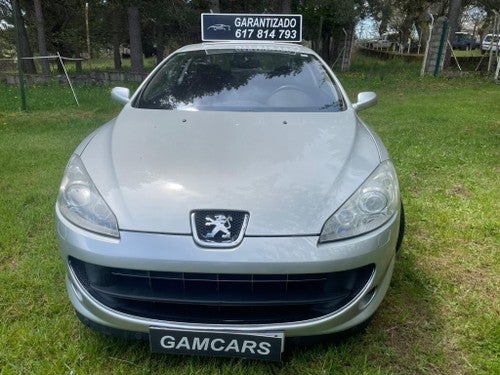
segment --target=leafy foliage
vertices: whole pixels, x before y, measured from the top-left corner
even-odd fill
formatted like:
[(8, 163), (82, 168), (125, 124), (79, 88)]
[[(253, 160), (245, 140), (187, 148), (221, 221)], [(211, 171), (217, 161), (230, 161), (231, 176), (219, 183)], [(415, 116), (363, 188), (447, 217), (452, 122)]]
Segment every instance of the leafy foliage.
[[(85, 23), (85, 3), (89, 4), (89, 14), (90, 38), (93, 56), (108, 54), (113, 50), (115, 57), (115, 68), (121, 68), (120, 54), (128, 47), (130, 38), (127, 17), (127, 8), (136, 6), (139, 10), (143, 53), (147, 57), (157, 54), (159, 60), (169, 52), (178, 46), (199, 41), (200, 28), (199, 15), (203, 12), (209, 12), (214, 7), (222, 12), (259, 13), (279, 13), (286, 11), (304, 14), (304, 38), (312, 42), (312, 47), (320, 53), (326, 60), (331, 61), (336, 57), (344, 46), (346, 35), (350, 39), (355, 23), (366, 17), (372, 17), (378, 24), (380, 35), (390, 30), (398, 32), (400, 41), (405, 42), (415, 29), (421, 36), (427, 32), (428, 11), (437, 16), (447, 14), (451, 0), (428, 1), (424, 0), (268, 0), (249, 0), (245, 1), (225, 0), (171, 0), (167, 2), (159, 0), (89, 0), (85, 2), (79, 0), (41, 0), (48, 49), (50, 54), (58, 51), (65, 56), (79, 56), (87, 51)], [(36, 17), (32, 0), (19, 0), (29, 40), (25, 42), (37, 47), (36, 28)], [(499, 0), (462, 0), (462, 9), (472, 6), (484, 10), (491, 19), (494, 9), (498, 10), (500, 6)], [(5, 54), (14, 49), (13, 33), (0, 27), (0, 54)], [(0, 0), (0, 21), (3, 25), (12, 24), (12, 0)]]

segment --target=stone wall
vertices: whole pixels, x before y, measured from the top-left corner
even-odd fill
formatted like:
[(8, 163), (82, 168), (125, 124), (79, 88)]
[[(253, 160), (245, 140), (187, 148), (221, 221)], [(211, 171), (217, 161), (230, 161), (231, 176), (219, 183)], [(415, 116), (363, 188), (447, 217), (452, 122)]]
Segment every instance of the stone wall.
[[(86, 85), (111, 85), (115, 83), (126, 82), (134, 82), (141, 83), (148, 74), (148, 73), (116, 72), (91, 72), (90, 74), (84, 75), (71, 75), (70, 78), (73, 84)], [(24, 74), (26, 84), (67, 84), (67, 80), (65, 75), (46, 76), (42, 75), (28, 75)], [(7, 73), (0, 73), (0, 82), (2, 82), (13, 85), (17, 85), (19, 82), (17, 74)]]

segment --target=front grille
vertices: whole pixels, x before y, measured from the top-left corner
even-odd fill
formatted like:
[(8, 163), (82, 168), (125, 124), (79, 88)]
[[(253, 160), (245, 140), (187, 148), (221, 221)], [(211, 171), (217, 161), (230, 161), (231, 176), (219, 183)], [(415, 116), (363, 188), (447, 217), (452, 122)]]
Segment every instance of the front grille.
[(106, 267), (90, 264), (71, 257), (69, 263), (81, 284), (96, 299), (107, 306), (121, 312), (146, 318), (195, 323), (222, 323), (245, 324), (278, 323), (305, 320), (323, 316), (339, 309), (354, 299), (367, 283), (374, 271), (374, 264), (352, 270), (339, 272), (310, 274), (220, 274), (146, 271)]

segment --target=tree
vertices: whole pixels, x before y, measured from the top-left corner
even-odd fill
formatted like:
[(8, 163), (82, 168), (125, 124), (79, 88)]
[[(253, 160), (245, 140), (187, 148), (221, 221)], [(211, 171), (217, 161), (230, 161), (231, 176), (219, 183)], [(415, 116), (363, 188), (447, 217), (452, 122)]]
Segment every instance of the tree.
[(485, 10), (477, 5), (468, 5), (464, 10), (462, 14), (461, 23), (463, 25), (472, 25), (472, 33), (474, 37), (477, 35), (478, 30), (485, 19), (487, 14)]
[[(33, 57), (33, 53), (31, 47), (25, 23), (25, 20), (22, 14), (22, 10), (20, 9), (18, 3), (18, 12), (13, 16), (16, 17), (16, 21), (18, 29), (20, 52), (21, 57)], [(33, 59), (23, 59), (22, 62), (23, 72), (30, 74), (36, 74), (36, 68)], [(18, 1), (14, 0), (12, 1)]]
[(500, 11), (500, 0), (479, 0), (477, 1), (478, 5), (482, 5), (487, 11), (491, 11), (496, 10), (497, 12)]
[(105, 16), (104, 24), (106, 24), (111, 28), (111, 40), (107, 39), (110, 37), (105, 32), (100, 42), (102, 45), (107, 45), (111, 44), (113, 52), (113, 61), (115, 70), (121, 70), (122, 66), (121, 52), (120, 47), (127, 40), (123, 38), (123, 30), (126, 29), (127, 25), (124, 5), (118, 0), (108, 1), (107, 7), (103, 9)]
[[(47, 50), (45, 33), (44, 20), (43, 16), (41, 0), (34, 0), (34, 7), (35, 11), (36, 23), (38, 42), (39, 54), (42, 56), (48, 56)], [(44, 59), (40, 60), (42, 71), (44, 75), (50, 75), (50, 71), (49, 64), (48, 60)]]
[[(449, 10), (448, 15), (448, 31), (449, 29), (447, 43), (451, 44), (452, 41), (459, 22), (462, 6), (462, 0), (450, 0)], [(449, 67), (451, 60), (451, 49), (446, 47), (446, 52), (444, 60), (444, 67)]]
[[(86, 42), (86, 36), (84, 16), (85, 8), (85, 3), (79, 0), (42, 0), (43, 12), (48, 46), (62, 56), (67, 57), (81, 57), (81, 52), (85, 50)], [(97, 0), (89, 1), (89, 20), (92, 21), (95, 17), (95, 4)], [(58, 70), (61, 74), (63, 70), (62, 65), (58, 62)], [(77, 69), (82, 65), (77, 63)], [(92, 41), (95, 37), (91, 35)], [(29, 15), (34, 12), (28, 12)], [(93, 29), (91, 23), (91, 30)]]
[[(19, 54), (21, 58), (26, 57), (33, 57), (30, 40), (26, 26), (26, 18), (22, 15), (28, 13), (21, 8), (19, 2), (15, 0), (17, 5), (18, 10), (16, 19), (14, 21), (14, 0), (0, 0), (0, 20), (3, 27), (1, 28), (8, 28), (17, 23), (18, 29), (17, 31), (19, 36)], [(24, 72), (30, 74), (36, 74), (36, 68), (33, 59), (23, 59), (21, 63)], [(2, 32), (11, 40), (6, 40), (1, 43), (14, 46), (15, 44), (16, 32)]]
[(322, 0), (303, 0), (298, 5), (297, 12), (303, 15), (304, 26), (303, 35), (305, 39), (312, 41), (312, 48), (316, 51), (328, 62), (333, 62), (346, 53), (350, 54), (350, 46), (356, 22), (365, 15), (364, 1), (352, 0), (338, 0), (334, 1)]
[(112, 29), (112, 36), (113, 56), (114, 68), (117, 70), (121, 70), (122, 64), (120, 47), (122, 42), (121, 37), (121, 10), (122, 10), (120, 6), (115, 4), (113, 8), (114, 8), (114, 12), (112, 12), (112, 17), (111, 21)]
[(285, 0), (281, 2), (283, 3), (282, 4), (281, 13), (286, 14), (290, 14), (291, 12), (291, 0)]
[(431, 1), (423, 0), (368, 0), (368, 14), (378, 22), (380, 35), (389, 31), (397, 34), (397, 40), (402, 48), (405, 46), (409, 38), (416, 32), (422, 45), (424, 49), (428, 37), (429, 29), (428, 22), (430, 13), (437, 17), (447, 14), (448, 0)]
[(220, 13), (220, 1), (218, 0), (210, 0), (210, 10), (214, 12), (215, 13)]
[(143, 72), (143, 56), (141, 34), (141, 27), (140, 23), (139, 8), (136, 6), (132, 5), (127, 8), (128, 20), (130, 43), (131, 70), (135, 72)]

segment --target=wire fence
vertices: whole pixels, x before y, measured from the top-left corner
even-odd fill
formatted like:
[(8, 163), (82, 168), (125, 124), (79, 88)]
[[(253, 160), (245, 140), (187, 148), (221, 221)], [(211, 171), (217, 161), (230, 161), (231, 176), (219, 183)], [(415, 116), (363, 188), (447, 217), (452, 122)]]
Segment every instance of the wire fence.
[[(49, 69), (49, 74), (64, 73), (59, 71), (62, 65), (60, 61), (65, 62), (65, 66), (69, 62), (73, 62), (74, 71), (76, 71), (77, 67), (82, 64), (85, 60), (84, 58), (72, 58), (61, 56), (58, 54), (54, 55), (42, 56), (24, 57), (20, 60), (27, 61), (31, 60), (33, 64), (35, 74), (42, 74), (43, 70), (42, 63), (43, 59), (47, 61)], [(17, 73), (17, 58), (0, 58), (0, 73)]]
[[(146, 76), (156, 65), (156, 57), (148, 58), (144, 59), (144, 68), (142, 72), (132, 72), (130, 65), (130, 59), (126, 58), (121, 58), (121, 65), (120, 69), (115, 69), (112, 57), (104, 57), (94, 58), (90, 61), (84, 58), (65, 57), (57, 53), (52, 55), (42, 56), (26, 57), (22, 59), (24, 82), (28, 84), (68, 84), (74, 94), (73, 84), (82, 85), (94, 84), (105, 85), (111, 85), (126, 82), (141, 83)], [(0, 58), (0, 81), (12, 85), (20, 84), (18, 72), (17, 58)], [(44, 61), (48, 67), (48, 71), (42, 67)], [(26, 61), (29, 61), (30, 66), (26, 67)], [(74, 93), (75, 101), (79, 101)]]
[[(90, 60), (86, 58), (76, 58), (61, 56), (65, 64), (67, 72), (72, 76), (83, 74), (89, 74), (93, 72), (129, 72), (131, 69), (130, 58), (127, 56), (120, 58), (120, 65), (117, 69), (114, 64), (113, 57), (105, 56), (94, 57)], [(43, 74), (43, 70), (41, 61), (45, 59), (49, 63), (49, 76), (55, 76), (63, 74), (57, 55), (27, 57), (22, 60), (32, 60), (36, 74)], [(17, 58), (0, 58), (0, 74), (17, 74)], [(144, 58), (144, 71), (149, 72), (155, 67), (157, 62), (155, 56)]]

